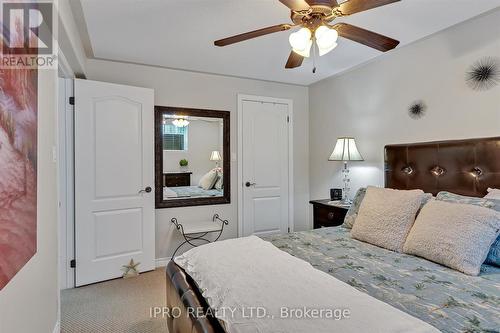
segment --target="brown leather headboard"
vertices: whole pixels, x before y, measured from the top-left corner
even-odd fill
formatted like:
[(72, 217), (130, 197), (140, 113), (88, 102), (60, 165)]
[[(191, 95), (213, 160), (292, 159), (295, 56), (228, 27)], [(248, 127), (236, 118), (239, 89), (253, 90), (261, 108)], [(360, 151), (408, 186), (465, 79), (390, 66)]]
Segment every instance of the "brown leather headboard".
[(485, 196), (488, 187), (500, 188), (500, 137), (487, 138), (408, 144), (386, 145), (385, 150), (385, 187), (399, 189), (421, 189), (426, 192), (436, 194), (440, 191), (448, 191), (459, 194), (480, 197)]

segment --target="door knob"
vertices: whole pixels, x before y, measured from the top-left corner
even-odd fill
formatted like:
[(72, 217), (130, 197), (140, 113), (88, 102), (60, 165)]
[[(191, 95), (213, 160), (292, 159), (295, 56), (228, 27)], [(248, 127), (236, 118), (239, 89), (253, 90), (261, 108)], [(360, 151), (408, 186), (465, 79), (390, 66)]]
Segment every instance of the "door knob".
[(153, 189), (149, 186), (147, 187), (143, 190), (140, 190), (139, 193), (150, 193), (152, 190)]
[(245, 185), (247, 187), (253, 186), (257, 184), (255, 183), (246, 182)]

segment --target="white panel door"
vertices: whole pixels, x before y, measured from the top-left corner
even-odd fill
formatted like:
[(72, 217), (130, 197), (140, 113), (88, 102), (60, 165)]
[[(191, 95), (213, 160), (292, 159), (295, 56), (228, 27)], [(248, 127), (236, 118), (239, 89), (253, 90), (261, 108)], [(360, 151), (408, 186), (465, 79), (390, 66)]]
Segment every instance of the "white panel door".
[(76, 286), (88, 284), (119, 277), (123, 274), (122, 266), (128, 264), (131, 259), (141, 264), (137, 267), (142, 271), (154, 270), (155, 244), (154, 185), (154, 110), (154, 90), (85, 80), (75, 80), (75, 222)]
[(288, 116), (288, 105), (282, 104), (243, 100), (241, 105), (242, 127), (242, 147), (243, 213), (243, 236), (247, 236), (252, 234), (261, 235), (273, 233), (284, 233), (288, 232), (289, 204), (288, 195), (289, 177)]

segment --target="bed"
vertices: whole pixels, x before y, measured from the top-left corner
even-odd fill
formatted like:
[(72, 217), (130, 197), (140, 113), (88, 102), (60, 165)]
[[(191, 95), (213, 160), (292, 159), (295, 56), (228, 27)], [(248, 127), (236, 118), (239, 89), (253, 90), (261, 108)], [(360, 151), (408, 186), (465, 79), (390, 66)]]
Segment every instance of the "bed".
[[(274, 236), (264, 238), (283, 251), (308, 262), (314, 267), (361, 291), (435, 327), (444, 332), (498, 332), (500, 325), (500, 298), (498, 292), (500, 288), (500, 268), (483, 265), (481, 273), (478, 277), (468, 276), (424, 259), (394, 252), (352, 239), (347, 230), (341, 227), (334, 227)], [(479, 197), (484, 195), (489, 187), (500, 187), (500, 138), (477, 139), (387, 146), (385, 150), (385, 175), (386, 187), (401, 189), (420, 188), (435, 195), (442, 190)], [(167, 267), (167, 302), (169, 307), (198, 307), (209, 308), (207, 303), (192, 278), (171, 261)], [(224, 326), (212, 316), (197, 316), (190, 315), (167, 319), (170, 332), (225, 332)]]
[(479, 277), (470, 276), (418, 257), (394, 252), (350, 238), (349, 229), (341, 227), (331, 227), (264, 238), (282, 250), (311, 263), (315, 267), (360, 290), (432, 325), (444, 332), (493, 332), (500, 328), (500, 268), (484, 265)]
[(206, 190), (198, 186), (180, 186), (176, 187), (163, 187), (163, 195), (164, 199), (185, 198), (193, 198), (210, 197), (223, 196), (223, 190), (214, 189)]

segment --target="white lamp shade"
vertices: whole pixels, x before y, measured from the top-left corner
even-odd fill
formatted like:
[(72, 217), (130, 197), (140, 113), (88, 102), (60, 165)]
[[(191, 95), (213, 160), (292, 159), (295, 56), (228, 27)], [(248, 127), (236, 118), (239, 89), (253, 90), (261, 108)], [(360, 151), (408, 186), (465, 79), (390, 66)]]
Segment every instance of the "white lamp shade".
[(322, 56), (330, 52), (337, 46), (338, 32), (334, 29), (324, 26), (319, 26), (315, 32), (316, 43), (318, 47), (319, 51), (319, 55)]
[(322, 56), (328, 53), (337, 47), (337, 45), (339, 44), (335, 43), (330, 46), (325, 48), (324, 48), (318, 45), (319, 53), (320, 56)]
[(291, 45), (294, 52), (304, 57), (309, 57), (312, 44), (311, 31), (307, 28), (301, 28), (300, 30), (291, 34), (289, 38), (290, 45)]
[(210, 158), (210, 161), (221, 161), (222, 159), (220, 154), (219, 151), (212, 151)]
[(338, 138), (334, 149), (330, 157), (329, 156), (329, 161), (362, 161), (364, 160), (357, 148), (354, 138), (350, 137), (342, 137)]

